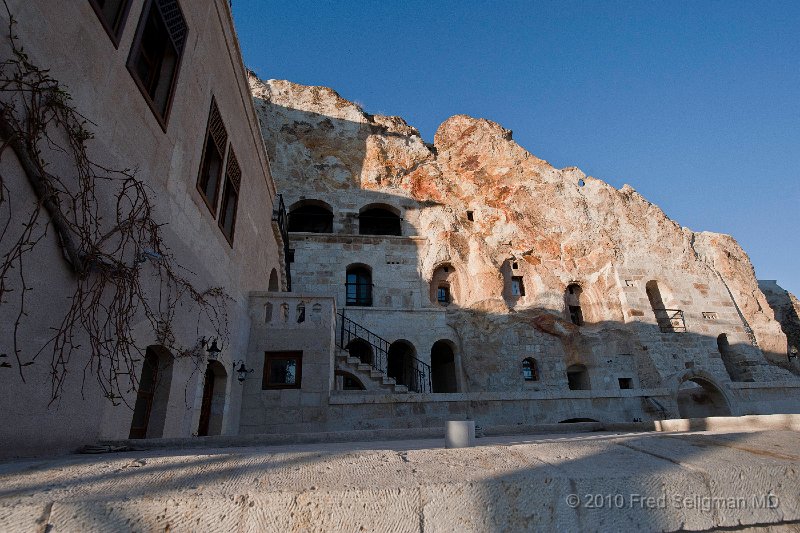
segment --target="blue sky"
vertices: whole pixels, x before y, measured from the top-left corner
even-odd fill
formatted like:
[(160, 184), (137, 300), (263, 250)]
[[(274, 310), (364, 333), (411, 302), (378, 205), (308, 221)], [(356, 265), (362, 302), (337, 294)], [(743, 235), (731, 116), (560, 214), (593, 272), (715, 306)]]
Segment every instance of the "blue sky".
[(430, 142), (439, 124), (450, 116), (461, 113), (493, 120), (512, 130), (517, 143), (557, 167), (574, 166), (619, 188), (627, 182), (684, 227), (732, 234), (748, 252), (760, 279), (776, 279), (785, 288), (800, 295), (797, 266), (800, 262), (800, 36), (800, 2), (680, 2), (570, 2), (384, 1), (378, 2), (233, 0), (233, 10), (246, 64), (264, 78), (288, 79), (303, 84), (329, 86), (368, 112), (402, 116)]

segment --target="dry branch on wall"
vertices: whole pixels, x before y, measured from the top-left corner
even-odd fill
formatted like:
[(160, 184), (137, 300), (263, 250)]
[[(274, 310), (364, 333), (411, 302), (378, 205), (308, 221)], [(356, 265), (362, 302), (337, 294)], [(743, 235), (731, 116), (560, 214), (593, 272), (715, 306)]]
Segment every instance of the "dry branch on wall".
[[(0, 353), (14, 355), (4, 358), (3, 367), (16, 369), (24, 382), (27, 368), (49, 358), (52, 401), (62, 394), (66, 376), (82, 364), (83, 382), (94, 376), (106, 397), (116, 404), (124, 400), (125, 393), (137, 389), (136, 363), (142, 359), (145, 347), (139, 344), (133, 330), (136, 324), (147, 323), (156, 343), (168, 348), (175, 356), (202, 357), (202, 347), (192, 339), (189, 347), (181, 345), (173, 331), (177, 313), (196, 313), (197, 323), (206, 322), (222, 340), (228, 337), (226, 307), (229, 298), (221, 287), (201, 291), (190, 282), (191, 272), (180, 267), (164, 240), (160, 224), (155, 220), (151, 192), (133, 169), (111, 169), (93, 160), (88, 153), (94, 124), (76, 110), (68, 91), (45, 69), (39, 68), (28, 57), (15, 34), (15, 22), (4, 0), (9, 19), (8, 38), (9, 57), (0, 62), (0, 161), (9, 161), (12, 153), (35, 194), (35, 202), (12, 198), (9, 176), (0, 172), (0, 271), (0, 308), (14, 316), (12, 339), (0, 339)], [(74, 283), (65, 314), (54, 318), (49, 339), (36, 345), (27, 336), (30, 292), (36, 289), (29, 280), (33, 268), (43, 271), (64, 269), (62, 264), (32, 264), (31, 253), (53, 230)], [(89, 355), (86, 361), (72, 360), (78, 352)], [(0, 379), (11, 379), (5, 370)]]

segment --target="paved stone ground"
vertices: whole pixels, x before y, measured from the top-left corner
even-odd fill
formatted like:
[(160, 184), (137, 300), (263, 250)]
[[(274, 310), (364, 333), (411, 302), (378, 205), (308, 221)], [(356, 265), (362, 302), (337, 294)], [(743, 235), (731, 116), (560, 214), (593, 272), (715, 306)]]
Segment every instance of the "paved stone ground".
[(720, 527), (766, 531), (800, 531), (800, 433), (776, 430), (756, 432), (610, 433), (484, 438), (472, 449), (444, 450), (442, 440), (432, 440), (184, 450), (159, 450), (14, 461), (0, 464), (0, 531), (398, 531), (523, 531), (527, 530), (644, 531), (704, 530)]

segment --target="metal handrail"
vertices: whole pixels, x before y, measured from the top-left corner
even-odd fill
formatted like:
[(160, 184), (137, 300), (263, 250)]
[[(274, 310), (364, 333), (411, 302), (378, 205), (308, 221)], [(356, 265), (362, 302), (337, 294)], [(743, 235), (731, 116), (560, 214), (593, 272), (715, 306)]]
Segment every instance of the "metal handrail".
[[(365, 342), (371, 346), (373, 353), (371, 365), (376, 370), (388, 375), (388, 354), (391, 343), (363, 326), (345, 316), (343, 312), (336, 313), (340, 321), (338, 345), (342, 350), (347, 350), (350, 343), (357, 339)], [(403, 380), (410, 391), (421, 393), (432, 391), (431, 376), (431, 366), (413, 356), (409, 355), (406, 364), (403, 369)]]
[[(655, 316), (661, 332), (686, 332), (687, 330), (685, 322), (685, 318), (683, 310), (677, 309), (657, 308), (653, 308)], [(659, 312), (662, 312), (661, 317)]]

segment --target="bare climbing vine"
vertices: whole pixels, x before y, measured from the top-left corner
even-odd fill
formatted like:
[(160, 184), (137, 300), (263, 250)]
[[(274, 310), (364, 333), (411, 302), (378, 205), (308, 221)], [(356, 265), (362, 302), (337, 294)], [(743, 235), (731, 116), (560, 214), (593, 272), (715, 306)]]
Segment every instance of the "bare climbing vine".
[[(229, 298), (219, 286), (201, 291), (188, 280), (192, 273), (178, 265), (163, 238), (161, 225), (155, 219), (151, 191), (133, 169), (116, 169), (105, 167), (90, 156), (93, 123), (77, 111), (67, 90), (45, 70), (35, 65), (21, 46), (8, 5), (3, 1), (8, 17), (8, 57), (0, 63), (0, 309), (14, 316), (12, 339), (0, 338), (0, 367), (15, 368), (24, 382), (29, 365), (48, 364), (52, 379), (51, 400), (60, 397), (67, 376), (82, 366), (82, 384), (95, 377), (106, 397), (116, 404), (137, 387), (136, 362), (142, 359), (144, 347), (138, 344), (134, 330), (146, 326), (157, 343), (169, 348), (173, 355), (198, 358), (204, 355), (199, 341), (188, 347), (180, 345), (173, 330), (177, 313), (196, 313), (198, 324), (205, 321), (222, 340), (228, 337), (226, 306)], [(46, 300), (42, 273), (63, 271), (62, 265), (37, 262), (49, 256), (44, 253), (31, 254), (54, 233), (75, 288), (66, 302), (53, 301), (53, 310), (66, 309), (66, 313), (53, 315), (50, 335), (36, 343), (26, 335), (32, 292), (37, 290), (37, 303)], [(35, 193), (35, 198), (10, 180), (20, 169)]]

